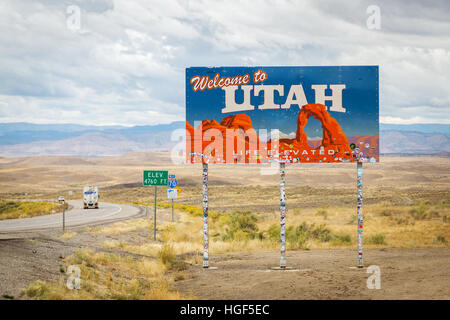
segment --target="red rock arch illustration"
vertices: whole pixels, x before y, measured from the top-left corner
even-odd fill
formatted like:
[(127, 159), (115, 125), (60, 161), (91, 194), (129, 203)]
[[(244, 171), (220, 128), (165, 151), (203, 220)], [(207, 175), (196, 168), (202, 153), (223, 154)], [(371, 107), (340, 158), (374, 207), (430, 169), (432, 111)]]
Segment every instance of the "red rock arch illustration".
[(304, 130), (310, 116), (312, 116), (321, 122), (323, 131), (323, 136), (321, 145), (325, 147), (333, 146), (339, 146), (339, 151), (344, 152), (346, 151), (351, 152), (349, 147), (348, 140), (345, 134), (336, 119), (330, 116), (325, 105), (319, 104), (307, 104), (302, 107), (297, 118), (297, 126), (296, 139), (301, 145), (306, 146), (308, 145), (307, 139), (307, 135)]
[[(309, 104), (302, 106), (297, 118), (297, 130), (295, 139), (280, 139), (280, 154), (295, 162), (333, 162), (348, 161), (353, 162), (352, 151), (349, 145), (348, 140), (337, 120), (330, 116), (325, 105), (319, 104)], [(308, 120), (312, 116), (321, 122), (323, 133), (323, 137), (320, 145), (313, 147), (308, 144), (308, 137), (304, 129)]]
[[(287, 159), (294, 162), (327, 162), (354, 161), (348, 140), (337, 120), (330, 116), (325, 105), (319, 104), (308, 104), (303, 106), (299, 112), (297, 119), (296, 139), (279, 139), (278, 148), (280, 155), (280, 159)], [(210, 152), (210, 158), (215, 158), (216, 156), (221, 164), (228, 156), (233, 157), (227, 150), (226, 146), (231, 144), (233, 153), (240, 153), (234, 161), (243, 160), (248, 163), (251, 159), (258, 163), (263, 162), (267, 157), (267, 150), (272, 149), (272, 141), (268, 140), (266, 150), (259, 150), (256, 160), (253, 153), (247, 154), (247, 150), (258, 148), (260, 140), (256, 132), (253, 128), (251, 118), (245, 114), (237, 114), (228, 116), (222, 119), (220, 123), (215, 120), (203, 120), (202, 125), (195, 128), (187, 122), (186, 129), (189, 138), (186, 139), (188, 152), (187, 156), (190, 163), (195, 157), (199, 161), (203, 161), (203, 157), (196, 157), (195, 152), (204, 152), (212, 142), (201, 139), (209, 129), (215, 129), (219, 130), (223, 151), (216, 155), (215, 151)], [(308, 138), (304, 129), (308, 120), (312, 116), (321, 122), (323, 133), (323, 138), (319, 146), (313, 147), (308, 144)], [(235, 136), (227, 134), (227, 129), (232, 129), (237, 132), (236, 138)], [(244, 150), (238, 151), (237, 148), (238, 145), (244, 146)], [(250, 141), (249, 136), (256, 137)], [(196, 150), (195, 144), (198, 144), (198, 150)]]

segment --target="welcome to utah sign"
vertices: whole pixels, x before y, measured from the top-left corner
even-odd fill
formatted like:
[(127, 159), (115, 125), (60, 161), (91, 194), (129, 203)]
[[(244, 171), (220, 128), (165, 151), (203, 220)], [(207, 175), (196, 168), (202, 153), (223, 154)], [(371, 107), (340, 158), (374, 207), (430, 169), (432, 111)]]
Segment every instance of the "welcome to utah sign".
[[(375, 162), (379, 161), (379, 97), (378, 66), (325, 66), (321, 67), (196, 67), (186, 68), (186, 120), (187, 162), (192, 163), (264, 163), (273, 161), (288, 162)], [(317, 119), (321, 125), (321, 138), (307, 124), (312, 119)]]

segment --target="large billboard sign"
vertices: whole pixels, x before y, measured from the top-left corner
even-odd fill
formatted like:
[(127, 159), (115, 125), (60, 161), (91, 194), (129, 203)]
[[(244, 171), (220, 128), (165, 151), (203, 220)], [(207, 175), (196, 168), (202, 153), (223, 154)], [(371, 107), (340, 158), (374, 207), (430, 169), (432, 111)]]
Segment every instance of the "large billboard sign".
[(319, 66), (315, 67), (196, 67), (186, 68), (186, 154), (188, 163), (266, 163), (274, 161), (296, 163), (379, 162), (379, 76), (378, 66)]

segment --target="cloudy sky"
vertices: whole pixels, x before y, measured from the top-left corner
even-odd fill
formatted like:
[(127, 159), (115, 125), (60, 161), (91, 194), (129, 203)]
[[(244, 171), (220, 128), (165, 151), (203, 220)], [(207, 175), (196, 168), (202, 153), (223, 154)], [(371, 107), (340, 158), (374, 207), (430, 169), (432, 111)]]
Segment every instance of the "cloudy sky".
[[(360, 65), (380, 65), (380, 118), (383, 123), (450, 123), (450, 1), (340, 1), (293, 1), (207, 1), (185, 0), (176, 1), (114, 0), (43, 0), (39, 1), (1, 0), (0, 8), (0, 122), (69, 123), (104, 125), (135, 125), (167, 123), (185, 118), (185, 68), (191, 66)], [(367, 21), (373, 14), (369, 5), (376, 5), (380, 10), (380, 29), (368, 28)]]

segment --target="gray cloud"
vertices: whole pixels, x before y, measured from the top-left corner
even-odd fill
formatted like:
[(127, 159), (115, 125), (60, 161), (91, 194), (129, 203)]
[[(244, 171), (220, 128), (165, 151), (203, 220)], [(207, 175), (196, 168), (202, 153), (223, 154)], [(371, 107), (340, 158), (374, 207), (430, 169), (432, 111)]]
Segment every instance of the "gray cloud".
[[(345, 1), (338, 4), (334, 1), (143, 1), (59, 1), (55, 0), (33, 1), (9, 0), (0, 4), (0, 116), (0, 122), (24, 121), (44, 123), (121, 124), (125, 125), (165, 123), (184, 119), (184, 69), (189, 66), (236, 65), (356, 65), (361, 64), (380, 65), (380, 97), (381, 119), (385, 122), (439, 122), (450, 123), (450, 20), (448, 1), (423, 2), (419, 1)], [(370, 30), (366, 27), (367, 7), (372, 4), (379, 5), (381, 12), (381, 30)], [(81, 12), (81, 29), (73, 33), (67, 26), (69, 5), (77, 5)]]

